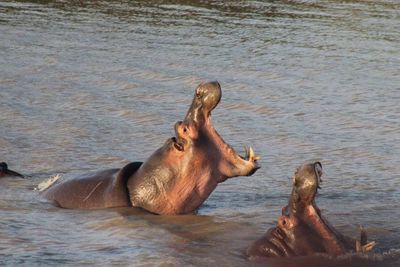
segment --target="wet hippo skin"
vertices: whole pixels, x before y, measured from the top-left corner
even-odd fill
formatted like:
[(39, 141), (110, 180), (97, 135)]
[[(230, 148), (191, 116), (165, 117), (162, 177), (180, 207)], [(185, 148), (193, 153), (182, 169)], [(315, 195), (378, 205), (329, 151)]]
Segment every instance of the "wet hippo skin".
[(71, 179), (55, 185), (43, 192), (45, 197), (61, 207), (87, 209), (130, 206), (139, 207), (156, 214), (183, 214), (193, 212), (204, 202), (216, 187), (220, 183), (231, 177), (240, 176), (251, 176), (259, 167), (258, 158), (250, 147), (244, 157), (238, 155), (220, 136), (214, 128), (211, 119), (211, 111), (219, 104), (221, 97), (221, 88), (218, 82), (201, 83), (196, 89), (192, 103), (183, 121), (177, 122), (174, 127), (176, 136), (169, 139), (144, 162), (133, 162), (120, 169), (112, 169)]

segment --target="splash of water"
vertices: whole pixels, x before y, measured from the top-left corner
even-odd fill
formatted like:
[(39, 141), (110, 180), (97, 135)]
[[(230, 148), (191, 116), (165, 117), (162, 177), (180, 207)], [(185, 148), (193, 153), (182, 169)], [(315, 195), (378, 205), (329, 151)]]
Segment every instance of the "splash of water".
[(41, 192), (47, 189), (53, 185), (55, 183), (61, 178), (61, 175), (59, 174), (55, 174), (57, 175), (52, 176), (44, 181), (38, 184), (38, 186), (33, 190)]

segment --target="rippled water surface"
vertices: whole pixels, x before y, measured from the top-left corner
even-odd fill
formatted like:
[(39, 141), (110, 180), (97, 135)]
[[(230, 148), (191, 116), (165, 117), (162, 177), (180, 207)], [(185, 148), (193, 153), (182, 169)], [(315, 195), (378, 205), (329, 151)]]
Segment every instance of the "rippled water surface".
[[(377, 256), (399, 254), (400, 237), (400, 3), (396, 0), (368, 1), (278, 1), (0, 1), (0, 161), (7, 161), (10, 168), (26, 174), (28, 179), (6, 178), (0, 179), (0, 263), (8, 265), (83, 265), (244, 266), (251, 265), (244, 255), (245, 248), (275, 223), (288, 198), (291, 188), (290, 178), (296, 167), (306, 160), (320, 160), (326, 172), (317, 202), (329, 221), (347, 235), (358, 236), (358, 225), (363, 225), (378, 244)], [(86, 172), (122, 166), (130, 161), (144, 160), (168, 138), (172, 136), (174, 122), (183, 119), (198, 83), (218, 79), (223, 89), (222, 101), (213, 114), (214, 125), (226, 141), (239, 151), (250, 144), (261, 157), (262, 168), (253, 176), (231, 179), (220, 185), (195, 215), (169, 217), (152, 215), (132, 209), (85, 211), (59, 209), (42, 200), (32, 188), (55, 173), (67, 178)]]

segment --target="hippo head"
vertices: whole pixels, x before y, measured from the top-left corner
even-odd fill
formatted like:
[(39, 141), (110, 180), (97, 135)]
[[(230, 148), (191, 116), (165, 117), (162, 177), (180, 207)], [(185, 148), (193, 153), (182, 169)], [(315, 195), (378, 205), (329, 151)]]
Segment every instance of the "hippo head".
[(361, 242), (345, 236), (340, 233), (326, 221), (315, 203), (315, 198), (321, 183), (322, 169), (322, 165), (319, 161), (312, 163), (306, 163), (298, 168), (293, 177), (293, 187), (288, 206), (283, 208), (282, 213), (278, 220), (277, 226), (268, 230), (266, 234), (252, 244), (247, 251), (247, 254), (254, 259), (262, 257), (278, 257), (301, 256), (310, 255), (316, 253), (324, 253), (335, 256), (348, 252), (357, 251), (370, 251), (376, 243), (372, 242), (368, 243), (365, 230), (361, 230)]
[(218, 82), (201, 83), (196, 89), (192, 103), (183, 121), (177, 122), (174, 127), (176, 136), (168, 139), (166, 143), (148, 158), (128, 182), (128, 189), (132, 205), (137, 206), (158, 214), (179, 214), (191, 212), (198, 208), (207, 198), (219, 183), (231, 177), (252, 175), (259, 167), (257, 162), (258, 158), (250, 147), (244, 157), (239, 155), (224, 141), (213, 127), (211, 119), (211, 112), (218, 104), (221, 98), (221, 88)]
[(212, 129), (211, 118), (211, 112), (218, 104), (221, 98), (221, 89), (218, 82), (211, 82), (209, 83), (201, 84), (196, 88), (194, 98), (185, 118), (184, 121), (178, 121), (174, 127), (176, 137), (173, 137), (169, 140), (167, 140), (167, 144), (171, 143), (175, 149), (182, 152), (186, 151), (193, 146), (194, 142), (199, 139), (199, 131), (202, 131), (208, 125), (210, 125)]
[(4, 162), (1, 162), (0, 165), (0, 177), (11, 176), (16, 176), (23, 177), (23, 175), (19, 174), (19, 173), (12, 170), (8, 169), (8, 165)]
[(238, 176), (248, 176), (253, 174), (259, 167), (258, 162), (259, 157), (255, 156), (252, 147), (246, 148), (246, 155), (242, 156), (238, 155), (233, 148), (222, 139), (213, 126), (211, 118), (211, 111), (217, 106), (221, 99), (222, 94), (220, 84), (215, 81), (201, 84), (196, 88), (192, 103), (186, 115), (184, 120), (180, 125), (181, 131), (176, 131), (177, 135), (183, 131), (186, 138), (185, 140), (189, 139), (193, 149), (197, 153), (204, 155), (209, 159), (214, 159), (213, 169), (214, 167), (218, 173), (217, 181), (221, 182), (231, 177)]

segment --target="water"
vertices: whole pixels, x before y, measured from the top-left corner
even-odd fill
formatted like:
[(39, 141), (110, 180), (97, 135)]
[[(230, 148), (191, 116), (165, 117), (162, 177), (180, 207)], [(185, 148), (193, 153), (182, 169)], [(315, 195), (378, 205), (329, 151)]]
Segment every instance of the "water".
[[(400, 117), (400, 3), (395, 0), (371, 1), (332, 1), (164, 1), (98, 1), (91, 3), (75, 1), (0, 1), (0, 161), (7, 161), (12, 169), (28, 175), (28, 179), (3, 178), (0, 182), (0, 262), (6, 265), (43, 265), (218, 266), (250, 266), (244, 255), (245, 248), (275, 223), (291, 192), (290, 178), (296, 167), (306, 160), (321, 160), (325, 170), (321, 192), (317, 201), (325, 216), (344, 234), (358, 236), (358, 225), (363, 225), (378, 244), (377, 253), (399, 254), (400, 244)], [(213, 113), (215, 127), (227, 142), (239, 151), (246, 145), (252, 145), (261, 157), (262, 168), (253, 177), (241, 177), (228, 180), (217, 188), (196, 215), (168, 217), (151, 215), (132, 209), (85, 211), (58, 209), (43, 201), (32, 188), (55, 173), (67, 178), (86, 172), (121, 166), (131, 161), (143, 160), (173, 134), (173, 124), (183, 118), (191, 101), (194, 89), (201, 81), (217, 80), (222, 84), (223, 95), (221, 103)]]

